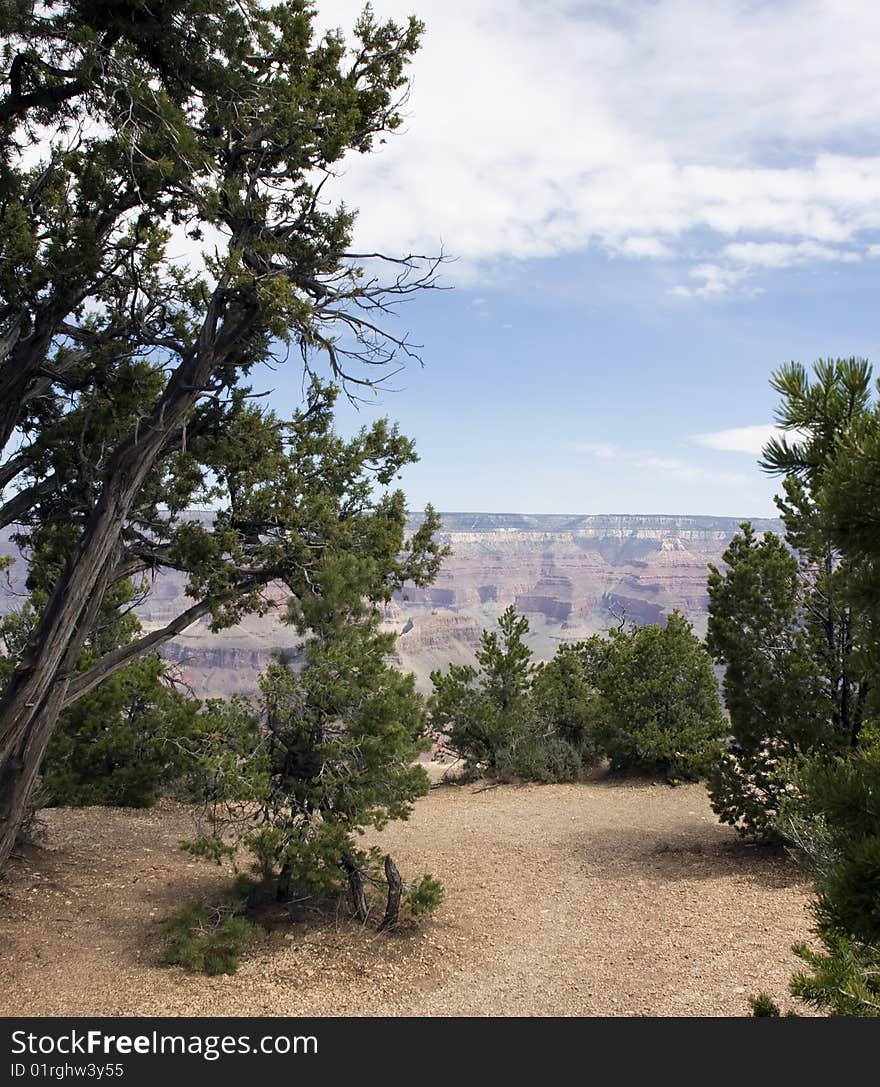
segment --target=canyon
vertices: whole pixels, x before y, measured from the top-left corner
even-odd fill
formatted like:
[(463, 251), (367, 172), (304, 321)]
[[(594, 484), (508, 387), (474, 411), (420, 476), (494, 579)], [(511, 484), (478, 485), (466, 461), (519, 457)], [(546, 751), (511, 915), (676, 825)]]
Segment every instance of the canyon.
[[(385, 608), (384, 625), (397, 633), (396, 664), (415, 675), (421, 690), (430, 688), (429, 672), (453, 663), (472, 663), (483, 627), (492, 626), (509, 603), (529, 618), (529, 643), (537, 659), (550, 659), (559, 644), (603, 632), (623, 621), (640, 624), (661, 622), (675, 608), (684, 614), (702, 637), (707, 625), (707, 564), (722, 564), (722, 555), (741, 520), (706, 516), (636, 515), (545, 515), (444, 513), (442, 539), (452, 550), (433, 586), (421, 589), (409, 587)], [(163, 647), (163, 652), (182, 681), (200, 698), (254, 692), (257, 677), (277, 648), (295, 657), (299, 640), (295, 630), (283, 622), (284, 600), (279, 593), (276, 606), (264, 617), (249, 616), (237, 626), (214, 634), (203, 620)], [(160, 628), (186, 606), (183, 577), (163, 572), (137, 613), (145, 630)], [(6, 535), (0, 541), (0, 553), (17, 557), (0, 585), (0, 612), (21, 605), (25, 565)], [(778, 520), (751, 519), (756, 531), (781, 531)]]

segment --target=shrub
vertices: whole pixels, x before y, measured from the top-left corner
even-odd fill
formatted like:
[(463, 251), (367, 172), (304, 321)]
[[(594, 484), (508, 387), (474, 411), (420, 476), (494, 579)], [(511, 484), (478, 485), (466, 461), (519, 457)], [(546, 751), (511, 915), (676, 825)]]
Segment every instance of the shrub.
[(596, 683), (599, 693), (597, 743), (614, 768), (664, 774), (668, 780), (700, 777), (712, 759), (725, 726), (711, 660), (686, 619), (674, 610), (665, 626), (650, 625), (628, 631), (614, 630), (596, 669)]
[[(427, 748), (425, 708), (412, 676), (400, 673), (389, 662), (395, 635), (379, 631), (380, 615), (357, 596), (358, 561), (352, 556), (349, 568), (326, 581), (340, 585), (341, 598), (320, 601), (323, 614), (308, 615), (308, 628), (316, 632), (306, 644), (303, 669), (296, 673), (278, 657), (260, 678), (260, 697), (255, 707), (239, 699), (216, 711), (226, 723), (207, 736), (198, 760), (198, 780), (192, 784), (202, 797), (201, 835), (185, 847), (217, 861), (241, 848), (250, 853), (257, 877), (280, 903), (303, 898), (322, 899), (347, 882), (358, 917), (367, 919), (366, 886), (382, 882), (383, 857), (378, 851), (359, 848), (357, 838), (368, 826), (380, 830), (391, 820), (407, 818), (416, 799), (428, 792), (428, 775), (415, 758)], [(417, 900), (425, 913), (432, 899), (429, 883)]]
[(579, 751), (569, 742), (533, 726), (531, 729), (525, 728), (498, 751), (493, 775), (502, 781), (525, 780), (548, 784), (553, 783), (573, 782), (579, 780), (583, 771), (583, 759)]
[(420, 916), (434, 912), (442, 903), (444, 895), (444, 889), (442, 883), (434, 878), (430, 874), (426, 874), (407, 891), (407, 900), (410, 913), (414, 916)]
[(584, 767), (595, 758), (590, 736), (592, 691), (585, 684), (578, 656), (562, 649), (549, 664), (534, 666), (525, 639), (529, 629), (528, 619), (508, 607), (498, 621), (498, 631), (484, 630), (477, 656), (479, 668), (451, 665), (446, 675), (436, 671), (431, 674), (434, 691), (429, 704), (434, 735), (465, 760), (466, 767), (504, 780), (523, 779), (547, 783), (578, 780)]
[(764, 993), (760, 993), (749, 998), (749, 1003), (754, 1017), (780, 1017), (780, 1009), (768, 994)]
[(880, 1016), (880, 806), (880, 746), (874, 745), (834, 759), (816, 755), (802, 761), (793, 774), (793, 789), (783, 804), (777, 823), (780, 833), (796, 847), (814, 875), (817, 897), (813, 905), (814, 931), (823, 946), (820, 951), (802, 942), (793, 947), (808, 968), (793, 975), (790, 992), (808, 1004), (836, 1016)]
[(190, 971), (214, 975), (235, 973), (242, 954), (260, 933), (260, 929), (241, 914), (245, 905), (240, 901), (232, 901), (216, 906), (191, 902), (162, 924), (163, 947), (159, 961), (166, 965), (179, 965)]
[(42, 770), (42, 803), (46, 806), (78, 806), (95, 805), (149, 807), (161, 792), (176, 788), (187, 771), (197, 734), (207, 723), (199, 713), (200, 703), (177, 692), (164, 681), (166, 666), (158, 657), (147, 657), (114, 674), (64, 713), (50, 742)]
[(447, 674), (432, 673), (434, 692), (429, 702), (435, 734), (445, 741), (470, 767), (504, 780), (520, 778), (542, 782), (578, 781), (584, 770), (606, 756), (615, 768), (664, 772), (669, 779), (699, 776), (713, 757), (724, 725), (712, 663), (686, 619), (674, 611), (665, 626), (649, 626), (562, 646), (550, 662), (534, 666), (524, 640), (529, 624), (509, 607), (499, 619), (499, 633), (484, 631), (477, 657), (479, 668), (452, 665)]

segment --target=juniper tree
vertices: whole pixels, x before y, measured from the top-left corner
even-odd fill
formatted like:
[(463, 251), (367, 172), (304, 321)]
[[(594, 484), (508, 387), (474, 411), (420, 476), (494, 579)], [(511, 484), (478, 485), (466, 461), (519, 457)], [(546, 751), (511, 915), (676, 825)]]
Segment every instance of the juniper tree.
[[(428, 791), (428, 775), (415, 758), (428, 748), (424, 702), (416, 690), (414, 677), (400, 672), (389, 662), (396, 635), (380, 628), (381, 612), (364, 602), (372, 592), (371, 556), (326, 556), (322, 579), (327, 591), (319, 598), (304, 598), (292, 607), (291, 620), (308, 636), (300, 669), (278, 658), (261, 675), (259, 704), (251, 709), (240, 699), (213, 714), (228, 721), (201, 740), (195, 786), (202, 791), (202, 835), (187, 845), (190, 850), (219, 859), (244, 847), (254, 856), (261, 894), (269, 889), (278, 901), (324, 896), (339, 883), (348, 881), (360, 919), (368, 918), (364, 884), (381, 879), (382, 859), (377, 850), (362, 849), (357, 840), (367, 827), (380, 830), (391, 820), (408, 818), (414, 801)], [(385, 871), (392, 899), (384, 924), (393, 923), (402, 890), (414, 912), (424, 912), (437, 904), (443, 891), (429, 875), (414, 884), (397, 883), (397, 868), (386, 857)]]
[(554, 737), (568, 745), (578, 754), (582, 766), (588, 766), (596, 762), (600, 755), (596, 736), (599, 713), (599, 695), (585, 657), (589, 651), (584, 642), (561, 644), (550, 661), (538, 663), (532, 678), (531, 694), (534, 711), (538, 719)]
[(95, 689), (64, 711), (47, 749), (40, 777), (40, 799), (42, 806), (67, 806), (98, 805), (137, 807), (151, 806), (160, 796), (181, 792), (183, 779), (190, 772), (191, 748), (206, 722), (198, 701), (175, 687), (167, 678), (167, 666), (158, 655), (148, 655), (117, 671)]
[(664, 773), (669, 780), (702, 775), (725, 727), (710, 657), (694, 633), (691, 624), (675, 610), (664, 625), (650, 625), (629, 630), (612, 630), (603, 647), (599, 638), (585, 644), (586, 667), (593, 672), (599, 697), (597, 709), (596, 743), (615, 768)]
[[(165, 662), (152, 652), (120, 668), (62, 712), (40, 770), (39, 806), (99, 804), (142, 807), (151, 804), (162, 790), (178, 788), (184, 774), (190, 769), (189, 746), (206, 722), (199, 703), (176, 686)], [(27, 600), (22, 607), (0, 618), (0, 683), (7, 681), (30, 638), (62, 564), (52, 531), (31, 534), (28, 552)], [(140, 598), (137, 586), (124, 579), (110, 588), (83, 643), (78, 665), (83, 671), (108, 653), (129, 644), (144, 632), (133, 610)]]
[[(357, 22), (350, 48), (338, 31), (316, 40), (313, 7), (301, 0), (265, 7), (251, 0), (173, 0), (168, 2), (5, 3), (0, 15), (0, 377), (0, 526), (14, 524), (38, 546), (54, 530), (61, 568), (0, 697), (0, 866), (7, 857), (59, 713), (112, 673), (204, 617), (216, 630), (266, 606), (265, 586), (275, 582), (300, 599), (322, 595), (320, 556), (347, 552), (373, 556), (374, 593), (390, 593), (407, 578), (426, 580), (437, 567), (430, 515), (403, 557), (403, 498), (383, 492), (414, 451), (395, 429), (382, 422), (347, 444), (331, 434), (333, 391), (309, 381), (306, 405), (292, 417), (278, 417), (251, 397), (260, 364), (297, 358), (312, 373), (323, 357), (332, 379), (350, 389), (377, 381), (385, 364), (415, 352), (384, 320), (394, 302), (433, 283), (434, 263), (352, 252), (353, 211), (326, 201), (334, 171), (348, 153), (365, 153), (400, 124), (407, 66), (419, 44), (419, 21), (379, 23), (368, 9)], [(84, 664), (83, 648), (105, 599), (118, 583), (170, 568), (184, 573), (191, 603), (169, 623)], [(181, 245), (201, 248), (205, 263), (177, 261)], [(214, 516), (195, 521), (186, 511), (194, 506), (212, 507)]]
[(517, 615), (511, 604), (498, 619), (498, 630), (484, 629), (476, 655), (477, 665), (451, 665), (445, 674), (438, 670), (430, 673), (434, 691), (429, 703), (434, 731), (472, 767), (480, 767), (493, 773), (508, 755), (512, 746), (517, 746), (529, 734), (531, 709), (528, 698), (533, 667), (531, 651), (524, 640), (529, 628), (527, 617)]
[(785, 366), (774, 378), (774, 388), (784, 396), (778, 419), (787, 433), (767, 445), (762, 463), (767, 471), (783, 476), (783, 495), (776, 500), (786, 529), (784, 542), (771, 533), (759, 540), (749, 525), (744, 525), (724, 555), (725, 572), (710, 566), (708, 644), (717, 662), (725, 667), (724, 690), (732, 734), (731, 747), (714, 770), (710, 790), (716, 813), (746, 834), (771, 835), (788, 774), (783, 761), (816, 750), (832, 753), (858, 744), (867, 709), (872, 670), (865, 656), (868, 613), (853, 597), (855, 578), (853, 559), (843, 550), (828, 502), (827, 474), (839, 443), (863, 422), (870, 402), (871, 371), (863, 361), (854, 359), (817, 363), (812, 380), (802, 365)]

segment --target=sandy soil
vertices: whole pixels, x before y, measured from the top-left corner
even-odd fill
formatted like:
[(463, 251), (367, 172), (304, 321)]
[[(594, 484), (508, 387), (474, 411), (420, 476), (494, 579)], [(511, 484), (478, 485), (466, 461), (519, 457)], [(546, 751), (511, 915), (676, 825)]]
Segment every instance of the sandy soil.
[(795, 864), (780, 853), (740, 844), (730, 830), (717, 824), (700, 785), (677, 788), (601, 781), (573, 786), (443, 787), (419, 803), (411, 822), (389, 828), (380, 838), (406, 876), (429, 871), (444, 881), (447, 899), (435, 919), (382, 936), (337, 916), (276, 929), (249, 953), (235, 977), (207, 978), (156, 965), (156, 921), (194, 897), (208, 895), (224, 883), (223, 873), (178, 851), (174, 845), (191, 830), (185, 811), (169, 805), (148, 812), (95, 809), (47, 811), (45, 842), (19, 859), (0, 891), (0, 1015), (24, 1015), (708, 1015), (747, 1015), (747, 994), (762, 989), (783, 996), (794, 962), (789, 945), (808, 931), (807, 886)]

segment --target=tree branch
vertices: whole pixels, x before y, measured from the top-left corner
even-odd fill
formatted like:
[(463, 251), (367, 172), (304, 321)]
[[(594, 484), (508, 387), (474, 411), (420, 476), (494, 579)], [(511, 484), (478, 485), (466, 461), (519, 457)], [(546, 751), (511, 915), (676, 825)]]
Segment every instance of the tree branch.
[[(106, 654), (94, 666), (71, 679), (61, 708), (65, 708), (92, 690), (111, 674), (179, 634), (209, 612), (220, 601), (215, 598), (209, 598), (196, 603), (165, 626)], [(262, 579), (255, 578), (237, 587), (235, 595), (258, 586)]]
[(0, 101), (0, 123), (5, 123), (16, 117), (23, 117), (30, 109), (56, 107), (71, 98), (83, 93), (87, 89), (85, 84), (77, 78), (69, 83), (40, 87), (33, 91), (23, 94), (10, 93)]
[(53, 473), (51, 476), (20, 491), (0, 507), (0, 529), (16, 522), (20, 516), (31, 509), (34, 504), (54, 491), (59, 482), (57, 474)]

